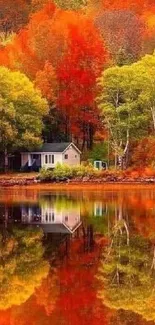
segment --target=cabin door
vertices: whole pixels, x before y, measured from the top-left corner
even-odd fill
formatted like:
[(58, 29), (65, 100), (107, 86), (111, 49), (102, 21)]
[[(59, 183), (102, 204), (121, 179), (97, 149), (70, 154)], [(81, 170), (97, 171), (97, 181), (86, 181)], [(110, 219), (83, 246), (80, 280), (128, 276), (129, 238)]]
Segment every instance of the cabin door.
[(36, 171), (40, 171), (39, 170), (41, 167), (41, 154), (32, 154), (31, 157), (31, 161), (32, 165), (31, 163), (32, 169), (32, 170)]

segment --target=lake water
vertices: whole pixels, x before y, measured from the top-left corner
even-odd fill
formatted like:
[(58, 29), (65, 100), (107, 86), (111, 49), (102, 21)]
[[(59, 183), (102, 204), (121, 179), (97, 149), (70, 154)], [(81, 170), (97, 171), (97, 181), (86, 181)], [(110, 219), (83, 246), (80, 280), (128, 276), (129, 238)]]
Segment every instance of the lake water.
[(28, 189), (23, 188), (5, 189), (0, 189), (0, 325), (113, 325), (148, 325), (155, 324), (155, 187), (149, 187), (144, 189), (121, 187), (123, 188), (109, 188), (96, 191), (92, 189), (70, 190)]

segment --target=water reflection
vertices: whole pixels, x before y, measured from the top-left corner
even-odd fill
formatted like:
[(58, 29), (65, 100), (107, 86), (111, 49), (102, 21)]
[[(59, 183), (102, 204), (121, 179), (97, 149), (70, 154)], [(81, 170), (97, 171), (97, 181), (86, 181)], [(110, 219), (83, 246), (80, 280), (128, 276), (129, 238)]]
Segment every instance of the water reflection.
[(39, 287), (43, 279), (46, 278), (49, 271), (49, 263), (43, 259), (44, 249), (41, 240), (43, 235), (41, 231), (32, 229), (30, 227), (25, 230), (19, 228), (13, 227), (11, 231), (2, 229), (0, 236), (0, 309), (7, 309), (15, 305), (20, 305), (26, 301), (34, 292), (35, 288)]
[(98, 276), (99, 281), (100, 281), (99, 296), (102, 300), (104, 304), (111, 308), (129, 310), (133, 311), (142, 316), (147, 320), (155, 320), (155, 249), (153, 244), (149, 241), (136, 234), (129, 235), (129, 227), (127, 230), (127, 226), (124, 221), (118, 223), (115, 225), (111, 239), (103, 254)]
[(129, 189), (124, 190), (92, 191), (57, 191), (37, 190), (13, 189), (0, 191), (0, 227), (1, 231), (0, 240), (0, 324), (5, 325), (51, 325), (83, 325), (87, 324), (96, 325), (133, 325), (150, 325), (155, 324), (155, 191), (152, 187), (145, 190), (133, 190)]
[(71, 199), (66, 201), (66, 197), (60, 197), (58, 200), (56, 196), (50, 195), (40, 195), (38, 202), (34, 203), (27, 203), (23, 202), (9, 205), (9, 203), (3, 205), (3, 203), (1, 204), (0, 215), (0, 219), (2, 223), (7, 223), (11, 224), (19, 223), (25, 225), (35, 225), (43, 229), (44, 233), (56, 233), (73, 234), (81, 224), (80, 215), (80, 205), (74, 203)]

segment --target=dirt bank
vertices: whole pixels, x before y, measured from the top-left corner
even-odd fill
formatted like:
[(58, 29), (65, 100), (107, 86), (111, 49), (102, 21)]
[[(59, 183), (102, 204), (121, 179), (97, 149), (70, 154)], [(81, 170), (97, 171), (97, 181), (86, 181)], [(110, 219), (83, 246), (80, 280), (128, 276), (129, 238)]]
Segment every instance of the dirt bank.
[(37, 176), (38, 178), (38, 174), (37, 173), (27, 174), (22, 173), (16, 174), (17, 173), (13, 174), (6, 174), (0, 175), (0, 187), (8, 187), (17, 185), (22, 186), (36, 184), (38, 183)]
[(50, 186), (59, 185), (75, 185), (79, 186), (92, 185), (96, 185), (117, 184), (133, 184), (131, 185), (138, 184), (155, 184), (155, 176), (135, 177), (131, 177), (114, 175), (110, 175), (99, 177), (90, 176), (81, 177), (77, 177), (72, 179), (64, 178), (60, 180), (61, 179), (54, 179), (53, 181), (47, 182), (41, 182), (38, 178), (38, 174), (10, 174), (8, 175), (1, 175), (0, 178), (0, 187), (22, 186), (37, 185), (37, 184), (42, 185), (52, 185)]

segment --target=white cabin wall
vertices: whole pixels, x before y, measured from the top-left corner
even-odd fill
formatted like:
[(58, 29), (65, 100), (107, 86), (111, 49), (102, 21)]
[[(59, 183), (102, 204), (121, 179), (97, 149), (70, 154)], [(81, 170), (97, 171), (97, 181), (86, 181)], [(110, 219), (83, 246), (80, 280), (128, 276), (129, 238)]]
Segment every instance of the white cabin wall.
[[(48, 153), (49, 152), (42, 154), (41, 157), (41, 163), (42, 167), (49, 168), (53, 168), (58, 164), (56, 163), (61, 163), (62, 165), (62, 153), (54, 153), (50, 152)], [(45, 160), (45, 156), (48, 155), (54, 155), (54, 164), (50, 163), (52, 164), (47, 163), (46, 165)]]
[[(71, 145), (62, 155), (62, 159), (63, 163), (73, 166), (75, 165), (79, 165), (80, 163), (80, 155), (78, 151), (74, 148), (75, 147)], [(65, 155), (68, 155), (68, 159), (65, 159)]]
[(68, 210), (63, 209), (62, 214), (62, 220), (65, 225), (72, 230), (72, 228), (73, 230), (75, 226), (76, 228), (76, 226), (80, 221), (80, 208), (78, 207), (76, 208), (72, 208), (66, 209)]

